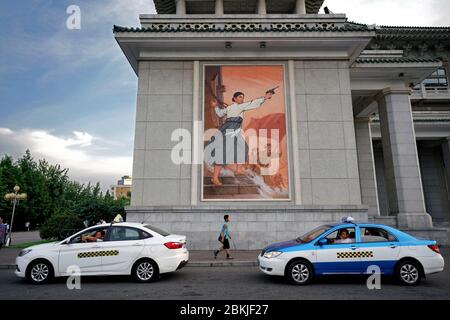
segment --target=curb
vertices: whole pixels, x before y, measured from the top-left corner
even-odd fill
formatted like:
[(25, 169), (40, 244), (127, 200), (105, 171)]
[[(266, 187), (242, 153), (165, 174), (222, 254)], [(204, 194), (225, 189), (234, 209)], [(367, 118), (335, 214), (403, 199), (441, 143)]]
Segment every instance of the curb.
[(256, 261), (204, 261), (191, 261), (184, 267), (240, 267), (244, 266), (253, 267), (258, 266), (258, 262)]
[[(190, 262), (185, 266), (185, 268), (190, 267), (245, 267), (254, 267), (258, 266), (258, 265), (257, 261), (235, 261), (231, 262), (227, 261), (218, 261), (220, 262), (214, 261), (201, 261), (203, 262), (197, 261)], [(17, 267), (14, 265), (0, 265), (0, 270), (9, 270), (14, 269)]]
[(16, 266), (14, 265), (0, 265), (0, 270), (15, 269), (16, 269)]

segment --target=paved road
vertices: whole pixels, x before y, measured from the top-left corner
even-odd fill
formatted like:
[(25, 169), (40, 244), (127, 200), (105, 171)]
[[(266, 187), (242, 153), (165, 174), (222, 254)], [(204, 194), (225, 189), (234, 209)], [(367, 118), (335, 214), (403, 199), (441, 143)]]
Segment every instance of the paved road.
[(184, 300), (207, 299), (217, 300), (230, 299), (268, 299), (272, 300), (285, 299), (307, 300), (312, 299), (344, 299), (348, 300), (367, 299), (406, 299), (431, 300), (450, 299), (450, 272), (445, 272), (431, 276), (418, 287), (406, 287), (400, 286), (388, 278), (382, 280), (381, 290), (367, 290), (365, 277), (329, 277), (316, 280), (312, 285), (305, 287), (299, 287), (286, 284), (282, 278), (274, 278), (263, 275), (256, 267), (190, 267), (162, 277), (159, 281), (149, 284), (138, 284), (133, 282), (127, 277), (82, 277), (81, 290), (68, 290), (66, 286), (66, 279), (62, 278), (57, 280), (50, 284), (39, 286), (34, 286), (14, 277), (13, 270), (0, 270), (0, 300), (13, 299), (141, 299), (165, 299)]

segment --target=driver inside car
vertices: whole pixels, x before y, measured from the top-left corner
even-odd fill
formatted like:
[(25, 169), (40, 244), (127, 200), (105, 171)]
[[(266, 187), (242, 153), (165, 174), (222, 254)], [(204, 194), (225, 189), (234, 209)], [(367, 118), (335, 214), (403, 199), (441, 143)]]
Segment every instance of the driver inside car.
[(338, 235), (338, 239), (335, 240), (334, 243), (337, 244), (353, 243), (353, 240), (349, 237), (349, 233), (347, 229), (343, 229), (339, 231)]
[(104, 235), (105, 235), (105, 231), (103, 230), (99, 230), (97, 231), (96, 231), (94, 236), (90, 236), (90, 235), (82, 237), (82, 242), (99, 242), (103, 241)]

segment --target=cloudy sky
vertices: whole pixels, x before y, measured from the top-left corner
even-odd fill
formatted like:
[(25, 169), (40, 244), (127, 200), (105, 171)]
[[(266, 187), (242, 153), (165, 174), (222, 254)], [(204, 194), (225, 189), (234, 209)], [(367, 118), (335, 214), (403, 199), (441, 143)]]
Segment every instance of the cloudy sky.
[[(70, 177), (83, 183), (100, 181), (104, 189), (124, 175), (131, 175), (137, 78), (114, 40), (112, 33), (112, 25), (139, 26), (138, 13), (155, 13), (152, 0), (0, 0), (0, 156), (7, 154), (19, 157), (29, 148), (36, 159), (43, 158), (68, 168)], [(333, 13), (346, 13), (350, 20), (363, 23), (383, 25), (449, 26), (450, 0), (326, 0), (325, 4)], [(69, 30), (66, 26), (67, 15), (66, 10), (69, 5), (78, 5), (81, 10), (81, 30)]]

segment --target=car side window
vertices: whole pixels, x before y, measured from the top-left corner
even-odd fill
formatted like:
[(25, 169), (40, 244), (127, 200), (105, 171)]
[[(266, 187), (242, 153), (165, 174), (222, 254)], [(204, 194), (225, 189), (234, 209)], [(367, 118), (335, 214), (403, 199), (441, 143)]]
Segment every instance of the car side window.
[(361, 242), (388, 242), (397, 241), (397, 239), (390, 233), (386, 230), (381, 228), (371, 227), (362, 227), (360, 228), (361, 234)]
[(339, 244), (354, 243), (355, 241), (355, 229), (356, 228), (353, 227), (349, 228), (341, 228), (334, 231), (325, 237), (327, 240), (328, 244)]
[(138, 240), (147, 238), (151, 237), (149, 234), (135, 228), (125, 227), (112, 227), (110, 231), (109, 237), (109, 241), (125, 241)]
[(105, 236), (107, 229), (108, 228), (93, 228), (95, 229), (90, 229), (82, 232), (75, 236), (70, 239), (70, 243), (79, 243), (96, 242), (100, 242), (105, 240)]
[(147, 239), (153, 237), (152, 235), (147, 232), (143, 231), (144, 230), (139, 230), (140, 235), (140, 239)]

